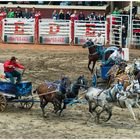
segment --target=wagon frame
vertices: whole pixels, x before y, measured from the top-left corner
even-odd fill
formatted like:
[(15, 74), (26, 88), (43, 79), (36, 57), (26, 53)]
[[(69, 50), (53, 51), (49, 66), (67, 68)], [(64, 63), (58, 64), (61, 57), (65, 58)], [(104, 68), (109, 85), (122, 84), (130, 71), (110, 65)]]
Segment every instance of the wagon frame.
[(100, 65), (97, 65), (94, 70), (92, 78), (92, 86), (97, 87), (99, 83), (105, 83), (103, 82), (107, 83), (108, 82), (108, 78), (109, 78), (107, 74), (110, 69), (114, 64), (115, 63), (109, 64), (105, 64), (107, 65), (103, 64), (107, 61), (105, 56), (107, 56), (105, 55), (109, 52), (113, 53), (114, 51), (120, 49), (116, 47), (110, 47), (106, 49), (105, 49), (104, 53), (102, 55), (102, 60), (99, 61)]
[[(20, 103), (21, 108), (30, 109), (31, 109), (34, 104), (34, 99), (32, 95), (32, 83), (27, 81), (22, 82), (18, 84), (13, 84), (9, 82), (1, 81), (0, 82), (0, 112), (3, 112), (6, 108), (8, 102), (11, 102)], [(22, 87), (19, 92), (18, 88), (21, 87)]]

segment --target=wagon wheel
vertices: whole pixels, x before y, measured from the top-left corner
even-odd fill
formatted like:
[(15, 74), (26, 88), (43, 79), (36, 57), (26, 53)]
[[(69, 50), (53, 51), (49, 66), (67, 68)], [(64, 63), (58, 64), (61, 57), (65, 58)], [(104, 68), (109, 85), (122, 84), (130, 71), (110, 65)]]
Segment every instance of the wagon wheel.
[(27, 97), (20, 96), (19, 99), (20, 97), (20, 101), (19, 101), (22, 108), (27, 109), (31, 109), (34, 104), (34, 98), (32, 96), (31, 98)]
[(5, 110), (7, 103), (7, 99), (6, 101), (5, 95), (4, 97), (1, 93), (0, 95), (0, 110), (1, 112)]
[(96, 119), (97, 123), (101, 123), (109, 121), (110, 117), (111, 119), (112, 114), (112, 110), (109, 110), (105, 108), (104, 109), (100, 107), (100, 109), (99, 107), (97, 111), (96, 109), (97, 115), (97, 119), (96, 117), (97, 121)]

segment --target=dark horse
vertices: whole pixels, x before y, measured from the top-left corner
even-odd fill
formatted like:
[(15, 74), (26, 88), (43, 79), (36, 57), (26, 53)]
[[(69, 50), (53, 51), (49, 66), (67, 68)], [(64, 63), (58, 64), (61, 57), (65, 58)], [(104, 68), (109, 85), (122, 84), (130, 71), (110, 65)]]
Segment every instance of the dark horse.
[(61, 106), (62, 102), (65, 97), (66, 96), (64, 96), (66, 92), (68, 87), (70, 86), (71, 82), (68, 77), (62, 77), (61, 80), (59, 80), (55, 82), (47, 82), (40, 84), (34, 92), (34, 93), (37, 92), (39, 96), (40, 100), (40, 106), (42, 110), (44, 118), (46, 115), (44, 109), (46, 105), (50, 102), (53, 104), (55, 112), (58, 112), (56, 111), (61, 110)]
[[(87, 40), (89, 41), (86, 41), (84, 45), (81, 47), (86, 48), (90, 49), (89, 50), (89, 52), (88, 59), (89, 59), (88, 64), (88, 68), (90, 71), (92, 75), (94, 68), (94, 67), (96, 63), (97, 60), (101, 60), (102, 58), (102, 54), (101, 56), (103, 49), (103, 47), (102, 46), (98, 46), (94, 45), (94, 44), (91, 40)], [(91, 62), (93, 62), (92, 68), (90, 68)]]
[[(94, 68), (94, 67), (96, 63), (97, 60), (103, 60), (101, 59), (107, 60), (109, 57), (113, 52), (114, 51), (108, 51), (108, 53), (104, 54), (105, 48), (104, 49), (102, 45), (94, 45), (94, 44), (91, 40), (87, 40), (89, 41), (86, 41), (84, 45), (81, 47), (86, 48), (88, 48), (89, 52), (88, 59), (89, 59), (88, 64), (88, 68), (90, 71), (92, 75)], [(91, 63), (92, 61), (93, 63), (92, 68), (90, 67)]]
[(66, 96), (64, 97), (66, 97), (63, 103), (63, 106), (60, 112), (60, 116), (61, 114), (64, 109), (66, 109), (66, 105), (72, 102), (73, 102), (73, 100), (78, 98), (79, 89), (82, 88), (86, 90), (87, 89), (88, 89), (87, 85), (87, 81), (85, 77), (84, 76), (83, 74), (82, 76), (80, 76), (72, 83), (71, 84), (69, 89), (67, 93), (66, 91)]

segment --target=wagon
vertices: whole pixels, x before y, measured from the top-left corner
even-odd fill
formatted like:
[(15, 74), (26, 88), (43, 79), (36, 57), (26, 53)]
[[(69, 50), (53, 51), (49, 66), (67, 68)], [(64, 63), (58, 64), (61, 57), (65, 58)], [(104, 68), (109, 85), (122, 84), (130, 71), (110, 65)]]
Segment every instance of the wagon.
[(9, 82), (1, 81), (0, 82), (0, 111), (4, 111), (6, 107), (8, 102), (19, 102), (22, 108), (24, 108), (28, 109), (32, 108), (33, 104), (34, 104), (34, 100), (32, 96), (29, 98), (30, 95), (32, 95), (32, 83), (27, 81), (22, 82), (18, 84), (14, 84)]
[(109, 64), (107, 64), (105, 65), (106, 60), (107, 62), (107, 57), (105, 57), (109, 54), (112, 54), (115, 50), (119, 50), (118, 49), (117, 47), (110, 47), (106, 49), (105, 50), (102, 56), (102, 60), (99, 62), (100, 64), (96, 66), (93, 73), (92, 82), (92, 86), (96, 87), (99, 83), (104, 83), (104, 82), (106, 83), (108, 79), (109, 78), (107, 74), (110, 69), (114, 64), (114, 62), (113, 62)]

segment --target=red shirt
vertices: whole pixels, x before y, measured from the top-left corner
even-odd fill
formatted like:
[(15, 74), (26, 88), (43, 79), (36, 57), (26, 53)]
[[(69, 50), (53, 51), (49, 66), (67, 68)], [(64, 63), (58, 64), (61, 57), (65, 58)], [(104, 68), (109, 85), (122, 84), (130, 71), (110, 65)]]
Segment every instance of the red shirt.
[[(9, 60), (5, 62), (4, 65), (4, 72), (11, 72), (15, 70), (13, 69), (16, 68), (25, 69), (24, 66), (23, 66), (20, 64), (16, 62), (13, 62)], [(15, 68), (11, 68), (7, 67), (10, 65), (12, 65), (13, 67)]]

